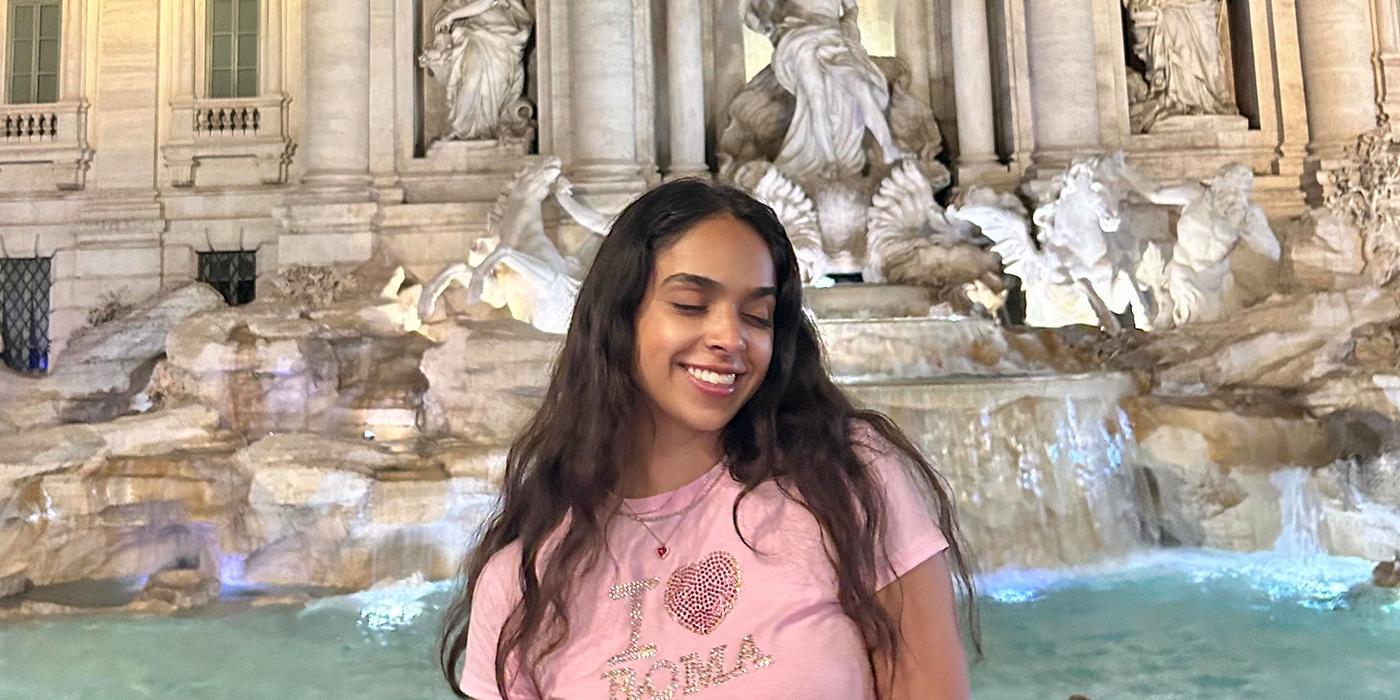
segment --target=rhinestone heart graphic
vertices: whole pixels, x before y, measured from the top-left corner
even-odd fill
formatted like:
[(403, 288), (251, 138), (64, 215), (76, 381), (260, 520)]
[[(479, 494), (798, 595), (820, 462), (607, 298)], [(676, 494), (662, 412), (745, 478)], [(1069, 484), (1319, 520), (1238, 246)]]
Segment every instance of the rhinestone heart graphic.
[(741, 575), (736, 557), (726, 552), (718, 551), (709, 554), (699, 561), (679, 568), (669, 577), (664, 596), (667, 610), (673, 620), (691, 632), (701, 635), (708, 635), (716, 629), (733, 608), (741, 587)]

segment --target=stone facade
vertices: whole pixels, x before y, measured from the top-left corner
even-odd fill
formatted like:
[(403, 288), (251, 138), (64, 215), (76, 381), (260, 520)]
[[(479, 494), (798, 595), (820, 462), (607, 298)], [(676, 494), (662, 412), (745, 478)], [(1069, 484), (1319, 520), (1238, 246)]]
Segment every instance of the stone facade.
[[(664, 177), (711, 173), (729, 102), (746, 84), (740, 0), (532, 0), (534, 34), (526, 58), (526, 92), (536, 125), (528, 142), (446, 141), (444, 94), (418, 63), (441, 0), (260, 0), (256, 95), (234, 99), (207, 96), (206, 0), (63, 0), (58, 101), (46, 104), (0, 104), (6, 126), (0, 148), (0, 257), (53, 257), (49, 331), (55, 356), (106, 294), (133, 303), (197, 277), (197, 252), (256, 250), (260, 275), (301, 264), (352, 266), (382, 249), (422, 279), (467, 256), (496, 194), (522, 164), (541, 155), (558, 155), (581, 200), (610, 212)], [(1005, 190), (1061, 168), (1076, 152), (1121, 150), (1146, 174), (1165, 179), (1205, 177), (1227, 162), (1243, 162), (1256, 173), (1261, 201), (1275, 217), (1294, 214), (1320, 192), (1316, 173), (1333, 165), (1345, 146), (1400, 106), (1400, 19), (1391, 0), (1231, 0), (1224, 4), (1221, 41), (1239, 115), (1174, 117), (1147, 133), (1134, 133), (1129, 124), (1131, 48), (1121, 3), (1113, 0), (890, 0), (895, 52), (905, 65), (909, 93), (931, 104), (948, 143), (955, 185), (989, 184)]]

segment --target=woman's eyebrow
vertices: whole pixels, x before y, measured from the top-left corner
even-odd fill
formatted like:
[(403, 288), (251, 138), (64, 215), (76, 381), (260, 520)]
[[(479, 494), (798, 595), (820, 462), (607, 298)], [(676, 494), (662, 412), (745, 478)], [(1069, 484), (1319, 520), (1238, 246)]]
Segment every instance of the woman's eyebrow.
[[(691, 273), (677, 273), (669, 276), (662, 281), (661, 286), (665, 286), (672, 283), (693, 286), (708, 290), (718, 291), (724, 289), (724, 285), (720, 282), (711, 278)], [(749, 292), (746, 298), (758, 298), (768, 296), (776, 296), (776, 287), (766, 286), (755, 288)]]

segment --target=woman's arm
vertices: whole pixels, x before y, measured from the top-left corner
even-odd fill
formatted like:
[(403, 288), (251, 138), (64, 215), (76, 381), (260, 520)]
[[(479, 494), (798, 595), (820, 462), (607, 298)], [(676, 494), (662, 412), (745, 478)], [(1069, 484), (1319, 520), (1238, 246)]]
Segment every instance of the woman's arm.
[(890, 660), (886, 654), (878, 654), (875, 660), (877, 697), (881, 700), (933, 700), (970, 698), (970, 691), (965, 652), (957, 618), (954, 591), (945, 553), (939, 552), (877, 592), (877, 598), (894, 620), (901, 636), (898, 654), (894, 664), (894, 689), (889, 688)]

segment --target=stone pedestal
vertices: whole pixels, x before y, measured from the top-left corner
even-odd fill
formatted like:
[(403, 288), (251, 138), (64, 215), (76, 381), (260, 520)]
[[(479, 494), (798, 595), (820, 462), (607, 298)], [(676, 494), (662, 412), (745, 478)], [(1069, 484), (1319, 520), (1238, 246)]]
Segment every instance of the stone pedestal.
[(294, 265), (325, 265), (350, 267), (368, 260), (373, 254), (378, 244), (380, 223), (382, 214), (378, 203), (373, 197), (373, 190), (365, 190), (368, 201), (327, 201), (315, 196), (296, 196), (289, 205), (273, 211), (284, 229), (277, 243), (277, 266), (284, 269)]

